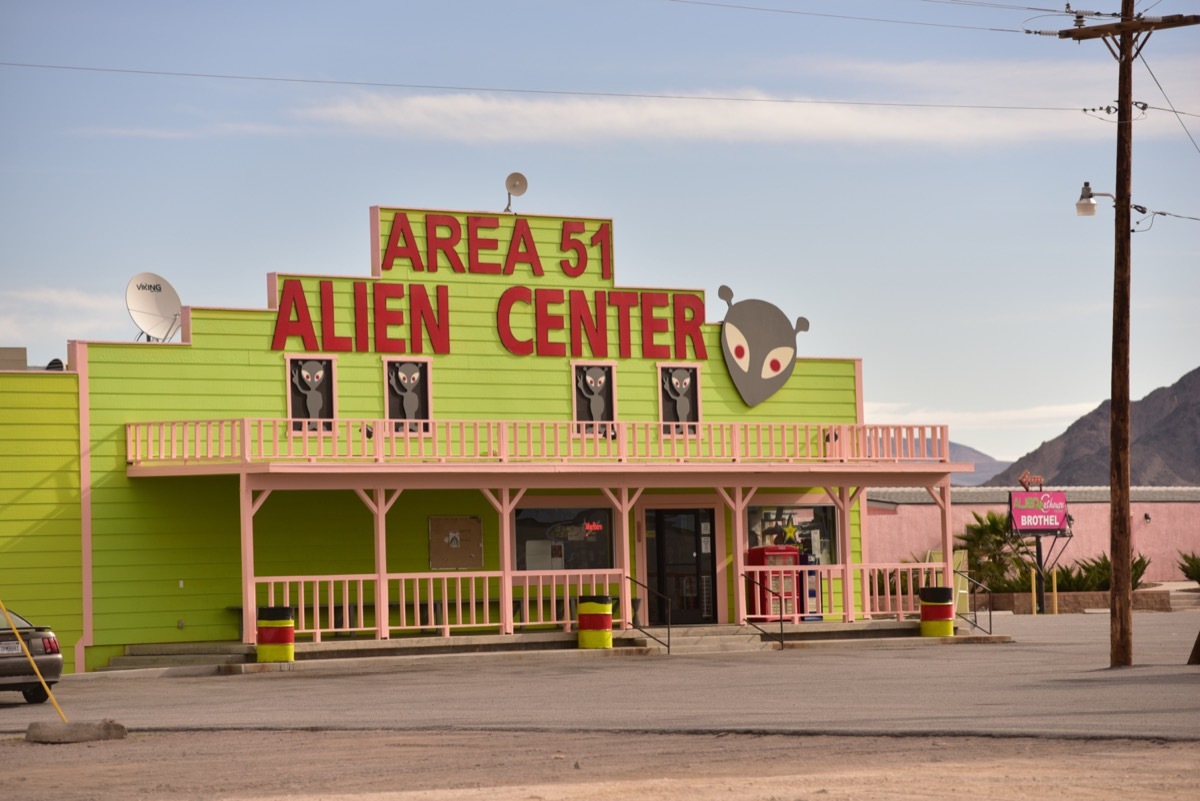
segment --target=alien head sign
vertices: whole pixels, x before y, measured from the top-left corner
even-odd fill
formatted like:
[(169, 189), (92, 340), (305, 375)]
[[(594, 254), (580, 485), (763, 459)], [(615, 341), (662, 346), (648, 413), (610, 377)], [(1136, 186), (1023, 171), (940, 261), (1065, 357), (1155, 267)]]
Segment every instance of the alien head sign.
[(796, 357), (796, 334), (809, 329), (809, 321), (803, 317), (797, 318), (794, 325), (780, 309), (766, 301), (750, 299), (733, 303), (733, 292), (728, 286), (720, 286), (718, 294), (729, 306), (723, 322), (721, 341), (726, 364), (735, 386), (745, 403), (752, 407), (768, 399), (785, 384), (793, 371)]

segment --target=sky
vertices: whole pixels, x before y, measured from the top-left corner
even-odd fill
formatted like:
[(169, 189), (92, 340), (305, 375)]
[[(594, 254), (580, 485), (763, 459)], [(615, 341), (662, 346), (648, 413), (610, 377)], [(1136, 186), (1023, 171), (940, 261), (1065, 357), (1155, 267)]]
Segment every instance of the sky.
[[(66, 357), (67, 340), (133, 341), (139, 333), (125, 309), (125, 285), (143, 270), (166, 277), (189, 307), (266, 308), (268, 272), (369, 276), (369, 207), (501, 211), (509, 172), (524, 173), (529, 191), (512, 202), (516, 213), (611, 218), (617, 285), (705, 290), (712, 323), (725, 316), (717, 288), (728, 283), (738, 299), (763, 298), (812, 326), (798, 337), (799, 357), (862, 358), (866, 423), (947, 424), (953, 440), (1007, 461), (1028, 453), (1109, 397), (1114, 233), (1112, 202), (1101, 196), (1095, 218), (1077, 218), (1073, 205), (1085, 180), (1099, 193), (1115, 188), (1117, 64), (1103, 44), (1025, 33), (1071, 28), (1062, 6), (943, 0), (761, 0), (721, 3), (656, 0), (546, 0), (98, 2), (0, 0), (0, 346), (27, 348), (31, 365)], [(1133, 125), (1133, 203), (1158, 211), (1133, 236), (1131, 395), (1135, 400), (1200, 366), (1200, 220), (1200, 167), (1200, 25), (1154, 32), (1134, 69), (1134, 100), (1146, 106)], [(1149, 15), (1200, 13), (1195, 0), (1142, 0), (1137, 9)], [(1090, 0), (1086, 10), (1115, 14), (1119, 0)]]

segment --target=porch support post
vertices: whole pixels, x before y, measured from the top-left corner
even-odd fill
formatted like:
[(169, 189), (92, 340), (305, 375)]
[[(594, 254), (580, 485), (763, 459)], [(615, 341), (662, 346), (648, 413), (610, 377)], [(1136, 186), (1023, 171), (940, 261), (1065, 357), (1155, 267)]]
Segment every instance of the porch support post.
[(643, 488), (638, 488), (632, 492), (629, 487), (620, 487), (614, 491), (607, 488), (601, 488), (616, 510), (615, 536), (617, 545), (616, 566), (623, 572), (619, 592), (621, 604), (620, 614), (623, 629), (632, 629), (632, 604), (631, 597), (633, 589), (632, 582), (628, 587), (624, 584), (625, 578), (630, 572), (631, 563), (628, 524), (630, 512), (643, 492)]
[(847, 486), (822, 488), (835, 504), (836, 511), (840, 560), (843, 566), (843, 580), (842, 597), (844, 622), (851, 623), (855, 621), (854, 598), (854, 577), (851, 534), (850, 527), (850, 509), (863, 492), (863, 487), (852, 489)]
[(732, 496), (724, 487), (716, 487), (717, 491), (732, 512), (734, 540), (733, 546), (735, 617), (735, 622), (739, 625), (746, 625), (746, 611), (745, 582), (743, 578), (745, 567), (745, 554), (748, 544), (747, 519), (746, 511), (758, 487), (732, 487)]
[(954, 587), (953, 537), (951, 517), (951, 500), (950, 479), (948, 475), (936, 487), (926, 487), (928, 493), (939, 507), (941, 515), (941, 535), (943, 558), (943, 586)]
[(255, 514), (272, 491), (263, 489), (256, 498), (254, 492), (249, 486), (246, 474), (242, 472), (239, 476), (239, 504), (241, 551), (242, 597), (242, 640), (244, 644), (253, 644), (256, 640), (256, 602), (254, 556), (254, 540), (253, 519)]
[(512, 592), (513, 573), (515, 569), (513, 541), (512, 514), (517, 504), (526, 492), (525, 488), (514, 491), (506, 487), (498, 490), (498, 496), (489, 489), (481, 488), (481, 492), (497, 512), (499, 517), (499, 548), (501, 571), (500, 603), (501, 634), (514, 634)]
[(389, 495), (384, 488), (375, 488), (369, 497), (364, 490), (356, 488), (355, 492), (373, 514), (375, 550), (376, 584), (374, 601), (376, 613), (376, 638), (382, 640), (390, 639), (389, 600), (387, 574), (386, 515), (403, 490), (398, 488)]

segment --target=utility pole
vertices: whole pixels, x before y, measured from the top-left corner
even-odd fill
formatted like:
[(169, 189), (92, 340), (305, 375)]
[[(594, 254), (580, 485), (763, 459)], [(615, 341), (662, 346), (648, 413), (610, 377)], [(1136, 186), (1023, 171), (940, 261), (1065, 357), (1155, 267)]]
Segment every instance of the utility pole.
[(1118, 62), (1118, 103), (1115, 204), (1114, 276), (1111, 387), (1110, 468), (1110, 558), (1112, 571), (1110, 597), (1110, 667), (1132, 666), (1132, 608), (1130, 478), (1130, 299), (1131, 291), (1132, 73), (1133, 64), (1153, 30), (1200, 24), (1200, 15), (1173, 15), (1161, 17), (1134, 17), (1135, 0), (1123, 0), (1120, 22), (1058, 31), (1059, 38), (1080, 41), (1101, 38)]

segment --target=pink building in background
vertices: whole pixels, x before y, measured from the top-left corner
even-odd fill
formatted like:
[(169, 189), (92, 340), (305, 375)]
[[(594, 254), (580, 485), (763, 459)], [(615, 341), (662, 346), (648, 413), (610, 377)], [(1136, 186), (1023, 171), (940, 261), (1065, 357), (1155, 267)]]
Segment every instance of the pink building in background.
[[(1180, 551), (1200, 553), (1200, 487), (1136, 487), (1131, 489), (1132, 541), (1133, 552), (1151, 558), (1144, 580), (1159, 582), (1185, 579), (1178, 566)], [(897, 489), (873, 489), (869, 495), (868, 521), (871, 547), (870, 559), (885, 562), (924, 560), (928, 552), (940, 550), (940, 509), (923, 490)], [(1109, 487), (1079, 487), (1075, 488), (1053, 488), (1066, 492), (1069, 513), (1073, 519), (1072, 536), (1058, 563), (1065, 566), (1109, 551)], [(962, 534), (966, 525), (974, 522), (973, 512), (983, 516), (989, 511), (1004, 514), (1008, 512), (1009, 492), (1020, 488), (954, 487), (951, 528), (955, 538)]]

